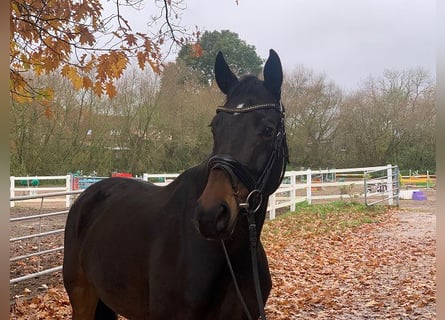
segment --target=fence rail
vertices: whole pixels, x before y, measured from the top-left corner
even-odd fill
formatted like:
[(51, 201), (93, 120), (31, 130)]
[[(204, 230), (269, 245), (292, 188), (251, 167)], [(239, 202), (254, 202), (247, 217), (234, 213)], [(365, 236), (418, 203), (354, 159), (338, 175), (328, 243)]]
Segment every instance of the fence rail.
[[(305, 201), (311, 203), (321, 201), (330, 201), (338, 199), (349, 200), (363, 199), (367, 204), (372, 204), (386, 202), (391, 205), (395, 198), (398, 205), (398, 193), (399, 187), (393, 183), (398, 182), (398, 175), (394, 174), (396, 167), (389, 165), (380, 167), (315, 170), (286, 171), (282, 184), (270, 197), (268, 207), (268, 219), (275, 219), (278, 209), (294, 211), (298, 203)], [(60, 210), (51, 212), (42, 212), (30, 215), (10, 218), (10, 225), (17, 224), (35, 223), (32, 227), (24, 228), (27, 233), (14, 236), (10, 238), (11, 246), (28, 241), (34, 241), (31, 250), (20, 252), (10, 258), (10, 263), (15, 263), (36, 257), (39, 270), (44, 263), (44, 256), (57, 253), (63, 252), (63, 246), (59, 244), (51, 248), (43, 248), (44, 238), (51, 236), (62, 236), (64, 224), (68, 210)], [(11, 208), (21, 202), (34, 199), (47, 200), (56, 197), (63, 198), (67, 209), (71, 204), (76, 196), (84, 190), (73, 190), (74, 182), (72, 175), (67, 176), (45, 177), (11, 177)], [(33, 186), (34, 194), (17, 195), (22, 188), (16, 188), (16, 182), (24, 179), (59, 180), (65, 179), (65, 192), (40, 193), (43, 189)], [(59, 266), (48, 266), (44, 269), (33, 273), (17, 275), (10, 279), (10, 284), (59, 271), (63, 268)], [(151, 181), (159, 185), (166, 185), (175, 179), (180, 174), (144, 174), (141, 179), (147, 181)], [(58, 218), (63, 222), (63, 227), (59, 226), (52, 230), (43, 230), (44, 224), (43, 219)], [(366, 191), (377, 183), (387, 186), (376, 193)], [(366, 202), (372, 197), (376, 202)], [(37, 229), (37, 233), (31, 231)]]
[[(10, 207), (15, 207), (15, 200), (28, 200), (39, 199), (40, 197), (35, 198), (34, 196), (38, 194), (43, 194), (48, 191), (52, 191), (69, 192), (73, 190), (72, 185), (72, 175), (68, 175), (62, 176), (32, 176), (20, 177), (10, 176)], [(39, 187), (40, 181), (53, 181), (56, 180), (65, 180), (65, 186), (45, 187)], [(68, 207), (71, 205), (71, 196), (68, 194), (65, 195), (66, 207)], [(27, 186), (20, 187), (16, 186), (17, 182), (21, 184)], [(20, 198), (20, 196), (32, 196), (29, 198)]]

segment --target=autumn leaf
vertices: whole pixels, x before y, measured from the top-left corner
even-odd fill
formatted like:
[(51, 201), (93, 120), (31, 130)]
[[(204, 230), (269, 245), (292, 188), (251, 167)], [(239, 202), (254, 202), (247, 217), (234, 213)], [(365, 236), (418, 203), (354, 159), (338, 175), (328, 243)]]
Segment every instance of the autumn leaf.
[(86, 44), (93, 45), (95, 42), (95, 38), (93, 34), (88, 30), (85, 28), (81, 28), (79, 32), (80, 32), (79, 41), (80, 44)]
[(201, 57), (203, 53), (203, 51), (201, 45), (198, 43), (196, 43), (192, 45), (192, 56), (195, 58)]
[(123, 73), (123, 72), (126, 68), (128, 63), (128, 57), (122, 52), (113, 52), (111, 53), (110, 54), (110, 63), (111, 67), (110, 74), (110, 78), (112, 78), (116, 79), (120, 77)]
[(97, 96), (101, 97), (103, 93), (102, 82), (100, 81), (96, 81), (94, 84), (93, 91)]
[(87, 89), (91, 88), (93, 87), (93, 83), (90, 77), (86, 76), (84, 76), (83, 79), (83, 87)]
[(145, 66), (147, 60), (147, 56), (149, 56), (144, 52), (138, 52), (136, 56), (137, 56), (137, 59), (139, 67), (143, 70)]
[(126, 43), (127, 41), (128, 46), (133, 46), (137, 44), (137, 37), (136, 39), (135, 35), (131, 34), (126, 34), (125, 37)]
[(66, 65), (62, 67), (61, 74), (70, 80), (74, 87), (77, 90), (83, 87), (83, 78), (78, 74), (77, 69), (71, 66), (67, 65)]
[(116, 88), (115, 87), (112, 82), (108, 82), (106, 85), (105, 89), (108, 96), (111, 98), (115, 97), (117, 94)]

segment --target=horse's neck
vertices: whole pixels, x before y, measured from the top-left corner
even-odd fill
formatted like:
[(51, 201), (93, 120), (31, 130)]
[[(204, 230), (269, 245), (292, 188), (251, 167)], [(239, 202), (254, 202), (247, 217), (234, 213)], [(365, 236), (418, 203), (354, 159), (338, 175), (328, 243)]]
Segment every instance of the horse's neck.
[(171, 189), (185, 188), (181, 191), (184, 191), (191, 195), (192, 200), (196, 201), (201, 194), (204, 189), (207, 179), (207, 166), (205, 161), (200, 164), (186, 170), (179, 175), (169, 186)]

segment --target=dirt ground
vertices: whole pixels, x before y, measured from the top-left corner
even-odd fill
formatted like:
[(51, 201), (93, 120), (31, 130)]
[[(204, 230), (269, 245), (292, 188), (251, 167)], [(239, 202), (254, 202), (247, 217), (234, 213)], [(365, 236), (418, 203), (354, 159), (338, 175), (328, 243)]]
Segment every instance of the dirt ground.
[(400, 212), (396, 215), (400, 220), (400, 230), (394, 230), (400, 233), (401, 236), (411, 237), (412, 236), (420, 237), (424, 236), (429, 237), (435, 237), (436, 233), (436, 190), (429, 189), (431, 190), (423, 190), (427, 197), (427, 200), (417, 201), (419, 200), (400, 200)]
[(420, 241), (435, 240), (436, 236), (436, 190), (429, 189), (431, 190), (423, 190), (427, 197), (427, 200), (400, 200), (399, 209), (393, 215), (398, 219), (399, 223), (389, 230), (381, 231), (381, 236), (390, 239), (397, 239), (397, 241), (404, 239), (407, 241)]
[[(399, 275), (404, 275), (407, 282), (406, 288), (399, 295), (410, 298), (410, 301), (416, 301), (411, 306), (407, 300), (403, 308), (406, 315), (396, 319), (436, 319), (435, 301), (430, 300), (435, 299), (436, 283), (436, 190), (423, 190), (427, 196), (427, 200), (400, 200), (400, 208), (394, 212), (394, 218), (398, 221), (388, 229), (380, 229), (376, 235), (387, 243), (392, 243), (394, 248), (404, 252), (401, 254), (393, 254), (402, 262), (399, 266), (397, 271)], [(381, 286), (385, 286), (392, 281), (387, 278), (387, 282)], [(388, 269), (388, 278), (392, 271)], [(417, 286), (412, 284), (417, 282)]]
[[(388, 228), (382, 227), (375, 230), (377, 238), (382, 241), (400, 244), (400, 248), (413, 248), (414, 256), (410, 256), (410, 260), (406, 270), (399, 271), (408, 273), (412, 270), (426, 270), (424, 281), (435, 282), (435, 254), (423, 255), (420, 251), (427, 247), (435, 253), (436, 225), (436, 190), (424, 190), (428, 200), (400, 200), (400, 206), (392, 213), (396, 223), (391, 224)], [(33, 297), (37, 297), (54, 288), (59, 291), (63, 291), (60, 272), (55, 274), (32, 279), (19, 283), (10, 286), (10, 297), (12, 305)], [(46, 264), (52, 267), (62, 264), (62, 252), (49, 255), (44, 260), (39, 262), (34, 258), (29, 258), (24, 261), (11, 263), (10, 273), (12, 277), (20, 276), (27, 272), (41, 268)], [(11, 237), (15, 237), (26, 231), (38, 229), (45, 231), (63, 228), (66, 215), (48, 218), (42, 222), (29, 222), (17, 224), (11, 228)], [(34, 250), (37, 244), (31, 240), (22, 240), (11, 244), (10, 255), (15, 256), (23, 254), (24, 250)], [(427, 308), (422, 309), (422, 314), (415, 316), (408, 316), (397, 319), (436, 319), (434, 304), (429, 304)], [(49, 237), (39, 245), (43, 248), (63, 244), (63, 233)], [(11, 217), (33, 214), (41, 210), (27, 207), (11, 208)], [(12, 312), (10, 319), (32, 319), (25, 317), (19, 317)], [(324, 318), (311, 316), (311, 318), (324, 319)], [(415, 251), (419, 250), (418, 256)], [(298, 317), (294, 319), (305, 319)], [(353, 319), (363, 319), (358, 317)], [(362, 307), (357, 306), (358, 310)]]

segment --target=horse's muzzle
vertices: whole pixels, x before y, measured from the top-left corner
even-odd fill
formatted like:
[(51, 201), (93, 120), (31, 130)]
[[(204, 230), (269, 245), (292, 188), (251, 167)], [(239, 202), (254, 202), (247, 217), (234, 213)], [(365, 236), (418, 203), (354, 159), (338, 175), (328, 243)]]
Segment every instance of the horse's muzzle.
[(220, 168), (215, 168), (210, 170), (207, 183), (198, 201), (195, 210), (194, 222), (197, 229), (201, 235), (208, 239), (224, 239), (231, 235), (235, 225), (239, 211), (237, 196), (242, 195), (248, 191), (243, 187), (241, 190), (235, 191), (233, 185), (232, 178), (228, 175), (226, 171)]
[(201, 205), (199, 203), (195, 210), (195, 225), (200, 234), (207, 239), (223, 239), (230, 235), (231, 231), (231, 222), (230, 224), (231, 216), (230, 209), (227, 203), (222, 202), (208, 209), (205, 208)]

